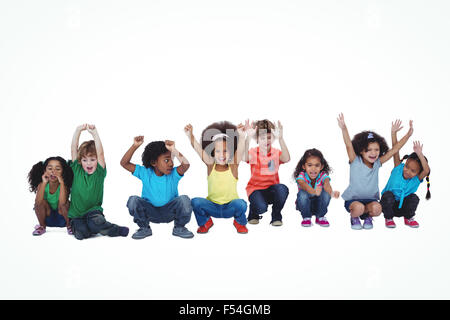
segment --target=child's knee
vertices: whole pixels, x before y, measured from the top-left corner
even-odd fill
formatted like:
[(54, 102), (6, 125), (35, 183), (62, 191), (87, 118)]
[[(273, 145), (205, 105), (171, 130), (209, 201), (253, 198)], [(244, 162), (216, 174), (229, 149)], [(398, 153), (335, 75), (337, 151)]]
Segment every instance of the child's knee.
[(369, 209), (369, 214), (372, 216), (377, 216), (381, 215), (382, 211), (382, 207), (380, 203), (376, 202), (371, 204), (370, 205), (368, 209)]
[(134, 211), (138, 206), (141, 200), (141, 198), (137, 196), (130, 196), (127, 202), (127, 205), (126, 205), (128, 209)]
[(352, 217), (358, 217), (364, 214), (365, 208), (364, 204), (363, 204), (359, 202), (353, 202), (350, 206), (350, 212)]
[(245, 213), (247, 210), (247, 202), (245, 200), (241, 199), (235, 199), (237, 200), (233, 200), (233, 205), (235, 209), (238, 213)]
[(297, 204), (300, 205), (305, 205), (305, 204), (310, 202), (310, 196), (306, 191), (302, 190), (300, 190), (297, 195)]

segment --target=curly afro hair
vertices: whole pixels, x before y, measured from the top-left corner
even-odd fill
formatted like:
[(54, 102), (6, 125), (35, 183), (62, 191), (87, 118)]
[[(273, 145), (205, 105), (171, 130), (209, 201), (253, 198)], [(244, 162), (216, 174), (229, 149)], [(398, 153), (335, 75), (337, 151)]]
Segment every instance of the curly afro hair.
[(369, 131), (364, 131), (355, 135), (352, 141), (352, 143), (355, 153), (359, 156), (362, 152), (367, 151), (368, 147), (370, 143), (378, 143), (380, 150), (380, 156), (383, 156), (389, 149), (385, 139), (376, 133)]
[(164, 141), (153, 141), (146, 145), (146, 146), (143, 153), (142, 154), (142, 162), (145, 168), (152, 168), (152, 163), (156, 162), (159, 156), (169, 151), (166, 147)]
[[(214, 143), (217, 141), (226, 141), (228, 150), (233, 157), (235, 152), (236, 152), (238, 140), (237, 127), (229, 121), (222, 121), (213, 123), (205, 128), (202, 133), (200, 143), (201, 141), (202, 149), (204, 150), (212, 157), (214, 157)], [(224, 134), (227, 136), (223, 136), (213, 140), (213, 137), (218, 134)]]
[(304, 154), (298, 163), (296, 167), (293, 176), (295, 180), (301, 172), (304, 171), (303, 167), (305, 164), (308, 158), (312, 157), (316, 157), (320, 159), (321, 165), (323, 165), (323, 167), (322, 171), (323, 171), (328, 174), (332, 172), (332, 170), (329, 165), (327, 161), (325, 159), (321, 151), (318, 150), (314, 148), (306, 150)]
[(67, 161), (61, 157), (58, 156), (54, 157), (49, 157), (44, 161), (40, 161), (34, 165), (28, 174), (28, 181), (30, 186), (29, 188), (30, 192), (36, 193), (39, 185), (42, 181), (42, 177), (50, 161), (55, 160), (59, 162), (62, 168), (62, 177), (68, 193), (70, 193), (71, 188), (73, 180), (73, 172)]

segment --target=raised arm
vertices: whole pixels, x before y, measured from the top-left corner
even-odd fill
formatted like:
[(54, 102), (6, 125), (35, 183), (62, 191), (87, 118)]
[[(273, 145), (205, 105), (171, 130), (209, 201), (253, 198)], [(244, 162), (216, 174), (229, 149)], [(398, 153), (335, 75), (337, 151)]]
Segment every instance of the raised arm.
[(79, 140), (82, 130), (83, 131), (87, 129), (87, 124), (83, 124), (83, 125), (78, 126), (75, 131), (72, 140), (71, 149), (71, 153), (72, 161), (76, 160), (78, 156), (78, 152)]
[(98, 132), (95, 126), (96, 125), (87, 125), (87, 129), (88, 131), (92, 136), (94, 140), (96, 149), (98, 163), (104, 168), (106, 167), (103, 148)]
[(245, 127), (242, 123), (237, 126), (238, 138), (238, 142), (237, 149), (235, 155), (235, 165), (239, 165), (242, 160), (244, 156), (246, 141), (246, 136)]
[(214, 163), (214, 159), (213, 159), (203, 150), (201, 145), (200, 144), (195, 138), (193, 134), (193, 128), (191, 124), (189, 124), (185, 126), (184, 130), (190, 141), (191, 145), (193, 148), (197, 153), (203, 162), (208, 166), (212, 166)]
[(338, 124), (342, 131), (344, 141), (349, 159), (350, 163), (352, 163), (355, 159), (357, 155), (356, 154), (353, 147), (350, 136), (349, 135), (348, 130), (345, 123), (344, 117), (345, 116), (341, 113), (338, 118)]
[(256, 133), (256, 131), (254, 127), (254, 123), (252, 121), (251, 125), (249, 120), (248, 118), (245, 122), (245, 130), (247, 134), (245, 141), (245, 147), (243, 157), (243, 161), (248, 162), (249, 162), (249, 148), (251, 139), (255, 137)]
[(281, 162), (286, 163), (290, 161), (290, 155), (288, 149), (284, 140), (283, 131), (283, 127), (280, 121), (278, 121), (278, 125), (277, 129), (278, 133), (278, 137), (282, 153), (280, 159)]
[(180, 166), (178, 166), (177, 171), (179, 175), (183, 176), (188, 169), (189, 169), (190, 165), (189, 161), (176, 149), (174, 141), (166, 140), (165, 143), (166, 148), (171, 152), (172, 157), (176, 157), (180, 163)]
[[(392, 140), (392, 144), (393, 146), (397, 144), (398, 142), (397, 136), (397, 132), (401, 130), (403, 128), (401, 120), (397, 119), (396, 121), (392, 123), (391, 134)], [(398, 152), (393, 155), (394, 162), (394, 167), (397, 167), (401, 162), (399, 152)]]
[(134, 139), (132, 146), (129, 148), (122, 158), (120, 162), (120, 165), (128, 171), (132, 173), (134, 173), (136, 166), (135, 164), (131, 163), (131, 160), (133, 155), (138, 148), (143, 144), (144, 140), (144, 136), (135, 136)]
[(399, 152), (399, 151), (406, 143), (412, 135), (413, 133), (413, 122), (412, 120), (408, 123), (410, 124), (410, 128), (407, 134), (397, 143), (384, 155), (380, 157), (380, 161), (381, 163), (385, 163), (387, 161), (397, 153)]
[(430, 171), (430, 168), (427, 161), (424, 156), (422, 151), (423, 149), (423, 145), (421, 145), (419, 141), (414, 141), (416, 142), (413, 142), (414, 147), (413, 149), (414, 151), (418, 156), (420, 160), (421, 164), (423, 168), (423, 171), (419, 174), (418, 178), (422, 181), (425, 177), (429, 175)]

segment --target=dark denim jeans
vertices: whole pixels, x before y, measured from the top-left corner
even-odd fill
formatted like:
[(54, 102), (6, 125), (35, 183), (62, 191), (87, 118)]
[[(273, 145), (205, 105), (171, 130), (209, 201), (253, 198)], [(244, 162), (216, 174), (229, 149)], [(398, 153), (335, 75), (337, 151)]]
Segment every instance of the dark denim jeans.
[(314, 213), (318, 219), (319, 218), (324, 217), (328, 211), (328, 207), (331, 197), (327, 191), (323, 190), (319, 196), (313, 195), (303, 190), (300, 190), (297, 195), (296, 209), (300, 211), (303, 218), (311, 218)]
[(173, 199), (172, 201), (161, 207), (155, 207), (147, 200), (138, 196), (131, 196), (127, 203), (130, 215), (134, 217), (133, 221), (141, 228), (148, 228), (150, 222), (155, 223), (169, 223), (174, 221), (174, 227), (183, 227), (191, 220), (192, 210), (191, 201), (188, 196), (183, 195)]
[(77, 218), (71, 219), (71, 226), (73, 234), (77, 240), (81, 240), (89, 238), (94, 235), (99, 233), (105, 235), (112, 237), (120, 236), (120, 227), (107, 221), (106, 220), (102, 212), (97, 210), (87, 212), (84, 216)]
[(398, 208), (400, 201), (396, 201), (393, 192), (387, 191), (382, 195), (380, 203), (382, 207), (382, 209), (385, 219), (393, 219), (393, 217), (404, 217), (410, 219), (415, 216), (415, 213), (419, 203), (420, 199), (416, 194), (412, 194), (404, 198), (403, 205), (402, 203), (402, 208)]
[(235, 199), (228, 203), (220, 205), (208, 200), (204, 198), (192, 198), (192, 205), (193, 209), (197, 222), (199, 226), (203, 226), (208, 221), (210, 217), (221, 218), (229, 218), (234, 217), (237, 222), (241, 225), (247, 225), (247, 220), (245, 214), (247, 210), (247, 204), (245, 200), (241, 199)]
[(282, 221), (281, 211), (283, 208), (289, 194), (289, 189), (285, 185), (281, 184), (275, 184), (266, 189), (258, 190), (254, 190), (249, 197), (250, 207), (248, 218), (248, 220), (259, 219), (259, 215), (267, 212), (269, 204), (272, 204), (272, 218), (271, 222), (276, 221)]

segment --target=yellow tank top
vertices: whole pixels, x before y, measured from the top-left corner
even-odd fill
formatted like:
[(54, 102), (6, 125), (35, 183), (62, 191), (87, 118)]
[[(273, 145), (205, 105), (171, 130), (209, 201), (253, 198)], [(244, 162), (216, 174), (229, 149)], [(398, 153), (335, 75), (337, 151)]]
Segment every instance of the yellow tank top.
[(233, 176), (230, 166), (227, 171), (220, 172), (215, 169), (215, 164), (208, 178), (208, 195), (207, 199), (215, 203), (222, 205), (230, 202), (235, 199), (239, 198), (237, 191), (237, 184), (238, 180)]

